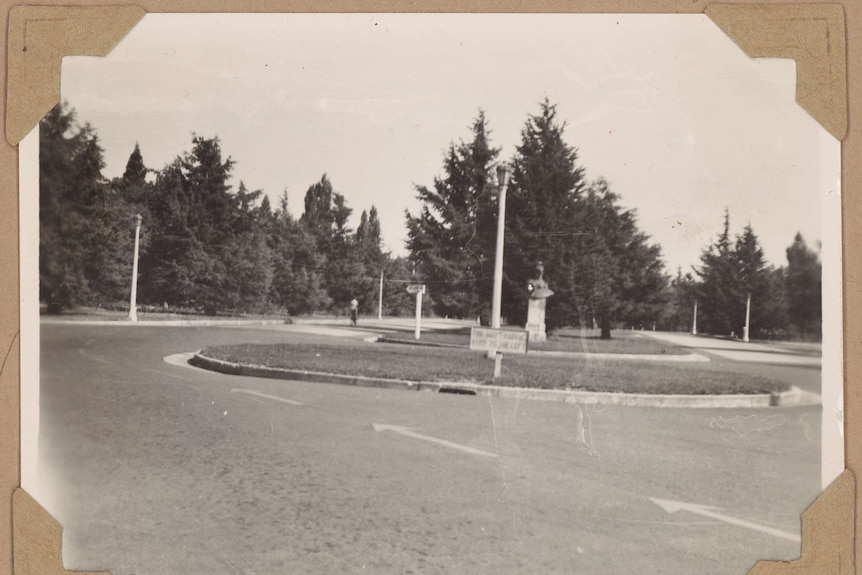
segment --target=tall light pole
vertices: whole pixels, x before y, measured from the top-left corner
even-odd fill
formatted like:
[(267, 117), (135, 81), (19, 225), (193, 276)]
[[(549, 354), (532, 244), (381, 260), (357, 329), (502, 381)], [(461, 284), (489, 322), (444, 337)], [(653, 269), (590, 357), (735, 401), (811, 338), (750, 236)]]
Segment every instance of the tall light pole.
[(498, 218), (494, 276), (494, 284), (492, 308), (492, 328), (500, 328), (501, 324), (501, 309), (503, 266), (506, 197), (509, 174), (508, 167), (504, 164), (499, 164), (496, 169), (497, 175), (498, 197)]
[(694, 303), (693, 319), (691, 333), (693, 335), (697, 335), (697, 300), (695, 300)]
[(138, 266), (139, 242), (141, 225), (142, 223), (142, 217), (140, 214), (136, 214), (136, 223), (135, 238), (133, 262), (132, 283), (130, 300), (129, 319), (134, 322), (137, 322), (136, 305), (137, 286)]
[(380, 275), (379, 285), (378, 304), (378, 320), (382, 320), (383, 298), (383, 285), (384, 273), (382, 269)]
[(743, 330), (743, 342), (749, 342), (750, 319), (751, 295), (749, 292), (747, 300), (745, 324)]

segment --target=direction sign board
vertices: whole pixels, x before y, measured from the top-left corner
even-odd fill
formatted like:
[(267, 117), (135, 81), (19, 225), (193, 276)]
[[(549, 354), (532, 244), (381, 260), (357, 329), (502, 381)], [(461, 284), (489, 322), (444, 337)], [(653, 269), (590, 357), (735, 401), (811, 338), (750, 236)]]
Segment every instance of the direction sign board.
[(407, 292), (411, 294), (421, 293), (424, 294), (425, 292), (425, 284), (414, 284), (407, 286)]
[(515, 353), (526, 354), (528, 345), (529, 336), (527, 330), (509, 330), (480, 327), (473, 327), (471, 331), (470, 350), (495, 351), (503, 353)]

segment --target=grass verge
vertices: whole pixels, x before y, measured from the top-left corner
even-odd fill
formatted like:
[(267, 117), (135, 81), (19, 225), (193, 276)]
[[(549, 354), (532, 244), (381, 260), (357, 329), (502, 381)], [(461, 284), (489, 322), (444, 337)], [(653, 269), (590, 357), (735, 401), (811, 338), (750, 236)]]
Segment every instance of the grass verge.
[[(163, 311), (157, 306), (139, 306), (137, 312), (138, 320), (143, 322), (150, 321), (200, 321), (223, 320), (277, 320), (292, 323), (291, 318), (284, 314), (231, 313), (229, 312), (219, 313), (215, 315), (207, 315), (202, 312), (186, 309)], [(61, 318), (67, 321), (127, 321), (129, 316), (127, 309), (123, 310), (91, 307), (81, 307), (54, 314), (49, 314), (43, 310), (41, 316), (45, 318)]]
[(493, 380), (493, 362), (480, 353), (451, 348), (438, 348), (384, 344), (357, 343), (353, 345), (310, 344), (241, 344), (209, 347), (202, 351), (203, 355), (230, 362), (278, 368), (411, 381), (432, 381), (463, 382), (543, 389), (567, 389), (604, 392), (701, 395), (706, 394), (748, 394), (781, 392), (789, 388), (786, 384), (761, 377), (700, 368), (693, 364), (656, 365), (645, 362), (605, 359), (514, 356), (504, 356), (502, 377)]
[[(561, 351), (581, 353), (620, 354), (629, 354), (682, 355), (689, 352), (638, 333), (621, 331), (614, 333), (611, 340), (600, 340), (598, 330), (586, 330), (564, 329), (551, 334), (545, 342), (530, 342), (529, 349), (539, 351)], [(429, 331), (422, 333), (419, 343), (454, 345), (469, 347), (470, 339), (470, 328), (453, 330)], [(384, 339), (404, 341), (406, 343), (416, 343), (413, 331), (399, 331), (386, 334)]]

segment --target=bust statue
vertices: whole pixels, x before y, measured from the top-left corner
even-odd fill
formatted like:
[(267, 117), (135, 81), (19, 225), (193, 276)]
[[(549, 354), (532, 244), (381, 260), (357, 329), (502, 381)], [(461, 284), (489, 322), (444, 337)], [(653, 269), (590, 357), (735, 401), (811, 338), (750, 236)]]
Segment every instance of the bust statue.
[(544, 267), (541, 261), (538, 261), (536, 267), (537, 278), (529, 280), (527, 287), (531, 299), (545, 299), (551, 296), (554, 292), (548, 288), (548, 284), (543, 278)]

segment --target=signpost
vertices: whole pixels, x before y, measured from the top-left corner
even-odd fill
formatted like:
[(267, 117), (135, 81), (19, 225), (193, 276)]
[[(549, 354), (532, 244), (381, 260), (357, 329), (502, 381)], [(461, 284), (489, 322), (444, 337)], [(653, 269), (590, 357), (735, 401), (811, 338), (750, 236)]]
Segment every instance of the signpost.
[(416, 340), (420, 340), (421, 330), (421, 319), (422, 297), (425, 292), (425, 284), (413, 284), (407, 286), (407, 292), (416, 295), (415, 329), (414, 334)]
[(495, 359), (494, 378), (501, 376), (501, 361), (503, 352), (512, 353), (526, 354), (528, 349), (529, 333), (525, 330), (507, 330), (496, 328), (472, 327), (471, 332), (470, 349), (493, 353)]

